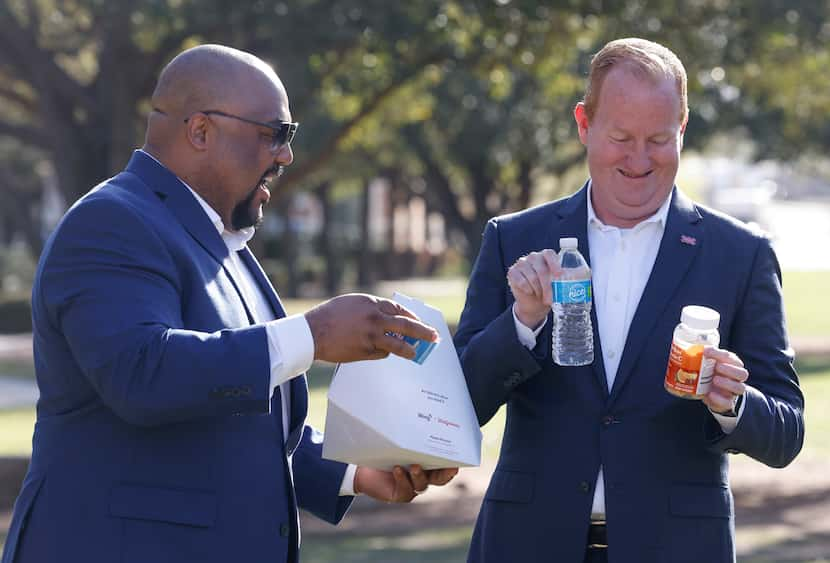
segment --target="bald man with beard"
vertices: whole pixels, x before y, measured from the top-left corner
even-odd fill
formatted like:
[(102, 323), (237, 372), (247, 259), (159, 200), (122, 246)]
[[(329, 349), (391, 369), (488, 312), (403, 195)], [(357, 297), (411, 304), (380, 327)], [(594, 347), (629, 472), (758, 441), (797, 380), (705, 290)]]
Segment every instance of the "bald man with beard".
[(417, 466), (387, 472), (322, 460), (322, 436), (304, 423), (307, 407), (306, 371), (314, 359), (341, 362), (380, 358), (392, 353), (411, 358), (415, 351), (389, 331), (433, 341), (438, 335), (398, 304), (369, 295), (351, 294), (331, 299), (302, 315), (286, 316), (279, 298), (247, 246), (282, 168), (293, 161), (291, 142), (296, 131), (284, 87), (272, 68), (251, 54), (214, 44), (183, 51), (164, 69), (153, 94), (145, 145), (135, 152), (124, 171), (94, 188), (67, 212), (44, 248), (32, 293), (35, 364), (40, 392), (31, 463), (15, 508), (2, 562), (147, 563), (297, 561), (299, 550), (298, 505), (334, 524), (344, 516), (356, 492), (387, 501), (407, 502), (431, 484), (445, 485), (458, 470), (426, 471)]

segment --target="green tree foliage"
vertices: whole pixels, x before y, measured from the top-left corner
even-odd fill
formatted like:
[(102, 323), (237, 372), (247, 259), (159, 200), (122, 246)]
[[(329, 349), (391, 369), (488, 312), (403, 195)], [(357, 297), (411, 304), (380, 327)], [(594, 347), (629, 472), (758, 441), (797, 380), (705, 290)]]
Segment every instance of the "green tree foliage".
[[(35, 166), (19, 166), (40, 159), (49, 161), (69, 202), (124, 165), (132, 149), (141, 144), (149, 96), (160, 68), (182, 48), (205, 42), (220, 42), (254, 52), (273, 63), (289, 89), (294, 116), (302, 122), (295, 161), (284, 178), (282, 192), (386, 174), (424, 195), (464, 243), (467, 255), (475, 255), (483, 222), (495, 213), (522, 208), (540, 197), (555, 197), (557, 189), (541, 190), (542, 179), (559, 176), (582, 160), (583, 150), (576, 137), (571, 112), (583, 89), (591, 54), (610, 38), (635, 35), (662, 41), (677, 51), (689, 71), (691, 117), (685, 144), (700, 147), (715, 133), (739, 134), (755, 141), (758, 157), (822, 153), (830, 139), (830, 129), (823, 117), (830, 103), (827, 68), (830, 19), (824, 2), (692, 0), (673, 2), (652, 0), (531, 2), (527, 0), (427, 0), (407, 3), (378, 0), (313, 0), (234, 2), (227, 0), (1, 0), (0, 5), (0, 169), (4, 193), (36, 193)], [(558, 190), (571, 191), (579, 186), (562, 185)]]

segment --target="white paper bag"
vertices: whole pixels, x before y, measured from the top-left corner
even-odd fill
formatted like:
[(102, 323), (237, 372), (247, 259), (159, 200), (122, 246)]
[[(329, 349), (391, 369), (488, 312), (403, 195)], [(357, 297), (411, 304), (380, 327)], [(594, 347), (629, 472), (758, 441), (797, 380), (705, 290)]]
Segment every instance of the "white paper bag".
[(426, 469), (480, 465), (482, 436), (457, 355), (446, 323), (440, 311), (417, 300), (395, 292), (393, 299), (417, 315), (421, 320), (439, 331), (440, 341), (422, 364), (393, 355), (381, 360), (355, 362), (338, 365), (329, 390), (323, 456), (328, 459), (388, 470), (397, 465), (420, 464)]

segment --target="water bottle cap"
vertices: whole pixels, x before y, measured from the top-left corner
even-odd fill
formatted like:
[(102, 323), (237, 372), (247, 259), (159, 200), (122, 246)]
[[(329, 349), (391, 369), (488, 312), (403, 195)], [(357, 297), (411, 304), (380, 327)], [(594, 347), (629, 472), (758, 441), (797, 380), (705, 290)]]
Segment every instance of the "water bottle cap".
[(578, 239), (574, 237), (564, 237), (559, 239), (560, 250), (565, 249), (578, 249)]
[(695, 330), (710, 330), (717, 329), (719, 323), (720, 317), (718, 312), (707, 307), (701, 306), (692, 306), (684, 306), (681, 313), (681, 323)]

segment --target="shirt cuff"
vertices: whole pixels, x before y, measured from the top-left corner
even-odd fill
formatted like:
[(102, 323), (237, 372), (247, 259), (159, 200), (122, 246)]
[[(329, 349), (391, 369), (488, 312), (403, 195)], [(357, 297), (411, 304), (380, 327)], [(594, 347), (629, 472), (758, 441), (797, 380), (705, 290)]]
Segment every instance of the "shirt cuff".
[(730, 434), (736, 428), (744, 410), (746, 402), (745, 397), (739, 401), (738, 411), (736, 416), (725, 416), (714, 412), (710, 410), (711, 413), (720, 426), (724, 434)]
[(340, 488), (339, 496), (357, 496), (354, 490), (354, 480), (357, 468), (357, 466), (353, 464), (349, 464), (344, 475)]
[(311, 367), (314, 357), (314, 341), (308, 324), (304, 315), (298, 314), (266, 323), (271, 371), (270, 384), (270, 398), (276, 387), (305, 372)]
[(528, 327), (521, 322), (518, 318), (515, 311), (515, 302), (512, 307), (512, 312), (518, 338), (522, 345), (531, 350), (535, 348), (537, 341), (537, 337), (544, 327), (547, 321), (547, 319), (542, 323), (535, 330)]

